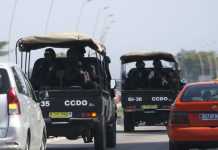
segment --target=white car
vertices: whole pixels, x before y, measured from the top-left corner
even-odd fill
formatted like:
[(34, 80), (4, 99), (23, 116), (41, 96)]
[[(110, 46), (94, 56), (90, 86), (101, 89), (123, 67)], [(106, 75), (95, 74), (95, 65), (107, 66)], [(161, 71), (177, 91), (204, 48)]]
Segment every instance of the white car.
[(21, 70), (16, 65), (10, 64), (6, 64), (0, 63), (0, 150), (46, 150), (46, 141), (47, 137), (45, 124), (42, 115), (40, 107), (32, 89), (30, 83)]

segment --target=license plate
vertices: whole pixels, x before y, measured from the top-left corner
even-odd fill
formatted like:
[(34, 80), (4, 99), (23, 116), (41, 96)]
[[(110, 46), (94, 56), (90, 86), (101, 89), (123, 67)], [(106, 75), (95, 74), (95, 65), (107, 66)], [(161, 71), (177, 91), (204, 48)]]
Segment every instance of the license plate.
[(51, 118), (58, 119), (62, 119), (63, 118), (64, 119), (73, 117), (72, 116), (72, 112), (49, 112), (49, 117)]
[(205, 114), (200, 114), (201, 121), (202, 120), (207, 121), (214, 120), (218, 120), (218, 113), (203, 113)]
[(158, 105), (143, 105), (142, 108), (145, 109), (157, 109), (158, 107)]

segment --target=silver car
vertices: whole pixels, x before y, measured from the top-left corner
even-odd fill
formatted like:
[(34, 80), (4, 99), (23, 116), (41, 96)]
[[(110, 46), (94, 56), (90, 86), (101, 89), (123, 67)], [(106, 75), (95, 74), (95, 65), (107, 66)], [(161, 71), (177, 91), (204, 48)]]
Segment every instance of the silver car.
[(46, 129), (44, 121), (42, 115), (41, 110), (37, 102), (37, 100), (34, 94), (30, 83), (23, 73), (16, 65), (10, 64), (4, 64), (0, 63), (0, 150), (4, 149), (5, 150), (46, 150)]

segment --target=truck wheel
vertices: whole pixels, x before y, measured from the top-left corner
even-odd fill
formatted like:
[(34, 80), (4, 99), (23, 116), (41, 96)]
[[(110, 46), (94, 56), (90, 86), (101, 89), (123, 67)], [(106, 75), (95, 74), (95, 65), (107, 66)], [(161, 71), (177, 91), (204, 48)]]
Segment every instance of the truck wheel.
[(96, 124), (95, 131), (93, 132), (95, 132), (94, 136), (94, 140), (95, 150), (105, 150), (106, 148), (106, 133), (105, 120), (103, 116), (99, 123)]
[(124, 132), (130, 132), (134, 131), (134, 121), (131, 113), (128, 113), (124, 112)]
[(107, 147), (112, 148), (114, 148), (116, 145), (116, 121), (112, 121), (114, 122), (110, 124), (107, 126), (107, 132), (106, 130), (107, 134), (107, 138), (106, 136), (107, 142)]

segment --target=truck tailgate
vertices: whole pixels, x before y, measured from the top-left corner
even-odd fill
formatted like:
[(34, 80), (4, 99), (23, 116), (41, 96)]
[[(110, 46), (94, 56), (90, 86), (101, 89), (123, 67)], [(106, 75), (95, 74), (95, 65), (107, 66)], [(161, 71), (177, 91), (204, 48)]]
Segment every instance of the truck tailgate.
[(41, 100), (41, 105), (42, 111), (44, 118), (60, 119), (79, 118), (84, 117), (86, 116), (81, 116), (84, 114), (82, 113), (91, 112), (96, 112), (97, 114), (101, 112), (101, 108), (102, 104), (101, 98), (99, 96), (99, 91), (89, 90), (62, 90), (50, 90), (46, 91), (43, 91), (39, 92), (39, 96)]
[(157, 105), (158, 107), (156, 108), (160, 108), (163, 106), (167, 106), (171, 105), (174, 101), (175, 97), (175, 93), (172, 92), (174, 91), (168, 90), (136, 90), (125, 90), (123, 91), (122, 92), (122, 104), (124, 108), (128, 106), (134, 106), (139, 107), (143, 106), (146, 108), (147, 105), (152, 106)]

